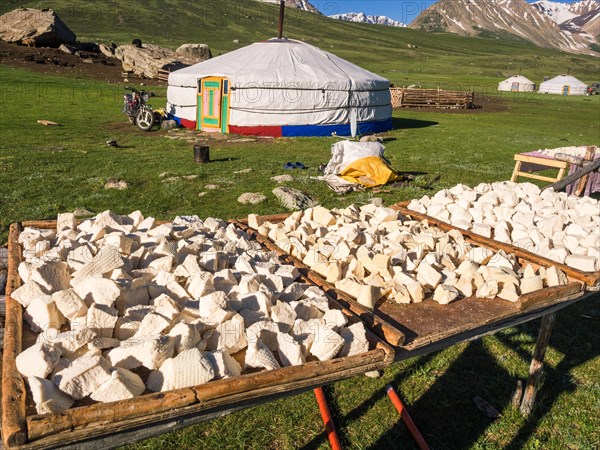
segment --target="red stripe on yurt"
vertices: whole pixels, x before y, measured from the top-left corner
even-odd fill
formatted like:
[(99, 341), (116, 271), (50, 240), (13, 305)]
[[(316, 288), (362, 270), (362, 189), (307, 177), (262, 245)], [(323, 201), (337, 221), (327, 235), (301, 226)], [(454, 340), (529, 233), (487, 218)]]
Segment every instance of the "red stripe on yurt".
[(187, 119), (180, 118), (179, 121), (181, 126), (186, 128), (195, 129), (196, 129), (196, 121), (187, 120)]
[(244, 135), (263, 136), (282, 137), (282, 126), (241, 126), (229, 125), (229, 133)]

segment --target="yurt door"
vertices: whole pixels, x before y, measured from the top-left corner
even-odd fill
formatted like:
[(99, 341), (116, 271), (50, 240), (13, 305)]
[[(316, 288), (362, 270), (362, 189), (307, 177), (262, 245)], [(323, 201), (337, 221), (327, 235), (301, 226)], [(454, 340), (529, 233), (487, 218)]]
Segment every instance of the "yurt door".
[(217, 132), (228, 133), (229, 95), (229, 80), (221, 77), (207, 77), (199, 80), (198, 104), (197, 102), (198, 119), (197, 123), (198, 129), (209, 132)]
[(563, 88), (563, 96), (568, 96), (570, 93), (570, 86), (568, 85), (564, 85)]

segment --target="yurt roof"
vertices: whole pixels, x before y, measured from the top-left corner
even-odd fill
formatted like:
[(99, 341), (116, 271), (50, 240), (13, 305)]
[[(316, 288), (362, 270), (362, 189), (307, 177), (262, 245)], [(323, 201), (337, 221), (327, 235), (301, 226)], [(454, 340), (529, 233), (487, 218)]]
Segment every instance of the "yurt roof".
[(568, 75), (560, 75), (553, 78), (542, 83), (542, 84), (547, 85), (561, 85), (582, 86), (588, 86), (576, 78), (572, 76)]
[(517, 82), (521, 84), (534, 84), (533, 81), (532, 81), (525, 77), (520, 75), (514, 75), (504, 80), (503, 82), (511, 82), (509, 83)]
[(169, 84), (190, 87), (196, 87), (198, 79), (208, 76), (229, 77), (233, 87), (288, 87), (305, 89), (368, 90), (389, 89), (389, 80), (366, 70), (335, 55), (303, 42), (290, 39), (272, 39), (253, 44), (197, 64), (171, 73), (169, 77)]

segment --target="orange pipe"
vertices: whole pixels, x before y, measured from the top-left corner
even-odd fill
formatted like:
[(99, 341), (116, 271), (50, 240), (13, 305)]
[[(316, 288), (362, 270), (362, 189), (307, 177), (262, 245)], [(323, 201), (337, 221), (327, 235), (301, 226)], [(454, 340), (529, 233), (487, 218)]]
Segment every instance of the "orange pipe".
[(316, 398), (325, 427), (332, 450), (342, 450), (342, 446), (336, 431), (335, 427), (323, 388), (319, 387), (314, 389), (314, 393)]
[(410, 432), (414, 438), (418, 445), (421, 450), (430, 450), (426, 442), (413, 421), (398, 395), (392, 386), (388, 385), (386, 388), (386, 391), (391, 401), (397, 410)]

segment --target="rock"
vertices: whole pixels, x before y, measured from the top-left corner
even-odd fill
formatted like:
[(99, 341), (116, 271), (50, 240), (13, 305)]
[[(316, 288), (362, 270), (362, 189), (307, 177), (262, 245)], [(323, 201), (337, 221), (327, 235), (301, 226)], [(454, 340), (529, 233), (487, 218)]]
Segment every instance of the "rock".
[(170, 130), (175, 129), (179, 127), (178, 123), (174, 120), (163, 120), (161, 123), (161, 129), (166, 130)]
[(42, 341), (36, 343), (19, 354), (16, 358), (16, 366), (19, 373), (25, 377), (37, 377), (44, 378), (51, 373), (61, 357), (62, 352), (58, 347), (46, 342)]
[(111, 370), (111, 376), (93, 392), (91, 393), (90, 398), (96, 401), (103, 402), (110, 402), (122, 400), (135, 397), (141, 395), (144, 391), (146, 387), (140, 376), (126, 369), (120, 368), (116, 368)]
[(125, 190), (129, 188), (129, 185), (127, 181), (121, 180), (109, 179), (105, 185), (104, 184), (104, 189), (110, 189)]
[(250, 204), (255, 205), (261, 203), (267, 199), (268, 198), (264, 195), (259, 193), (244, 193), (238, 197), (238, 202), (244, 204)]
[(110, 372), (110, 365), (108, 361), (101, 356), (93, 355), (88, 356), (83, 356), (77, 359), (71, 364), (64, 369), (52, 376), (52, 380), (59, 388), (63, 392), (69, 395), (75, 400), (79, 400), (87, 396), (93, 392), (111, 377)]
[(63, 52), (69, 54), (74, 54), (76, 50), (76, 48), (75, 47), (68, 44), (61, 44), (58, 49)]
[(231, 42), (238, 44), (240, 43), (240, 40), (239, 39), (235, 39)]
[(290, 182), (294, 181), (294, 178), (290, 175), (285, 174), (283, 175), (282, 175), (271, 177), (271, 180), (276, 182), (279, 183), (283, 183)]
[(74, 402), (69, 396), (61, 392), (58, 388), (52, 381), (34, 376), (27, 379), (32, 395), (33, 400), (36, 406), (37, 414), (61, 413), (70, 408)]
[(317, 200), (308, 194), (296, 189), (287, 187), (277, 187), (272, 192), (282, 204), (285, 208), (292, 210), (302, 210), (314, 207), (318, 204)]
[(98, 45), (98, 49), (100, 53), (109, 58), (113, 58), (115, 57), (114, 52), (114, 48), (101, 43), (99, 44)]
[(210, 190), (214, 190), (219, 189), (220, 186), (215, 184), (207, 184), (209, 185), (205, 185), (205, 188)]
[(143, 44), (138, 47), (132, 44), (119, 46), (115, 50), (115, 57), (121, 61), (124, 71), (131, 72), (143, 77), (150, 78), (156, 78), (160, 70), (167, 70), (172, 71), (192, 65), (202, 61), (200, 58), (187, 56), (177, 53), (173, 50), (150, 44)]
[(62, 43), (73, 44), (76, 42), (76, 36), (52, 9), (43, 10), (26, 8), (20, 8), (9, 12), (0, 16), (0, 39), (8, 42), (19, 43), (28, 43), (33, 42), (34, 45), (50, 47), (59, 47)]
[(207, 44), (183, 44), (175, 50), (176, 53), (192, 58), (198, 58), (199, 61), (204, 61), (210, 59), (212, 56), (211, 52)]
[(158, 370), (152, 371), (148, 377), (147, 384), (148, 389), (155, 392), (183, 388), (203, 384), (211, 380), (215, 377), (215, 371), (209, 359), (196, 348), (192, 348), (181, 353), (174, 358), (167, 359)]
[(367, 136), (364, 136), (360, 138), (360, 142), (382, 142), (382, 139), (379, 137), (371, 135)]
[(77, 208), (73, 213), (76, 218), (85, 218), (90, 217), (95, 215), (95, 213), (84, 208)]
[(235, 174), (245, 174), (253, 172), (253, 169), (251, 168), (245, 168), (247, 169), (243, 169), (236, 171), (232, 172)]

